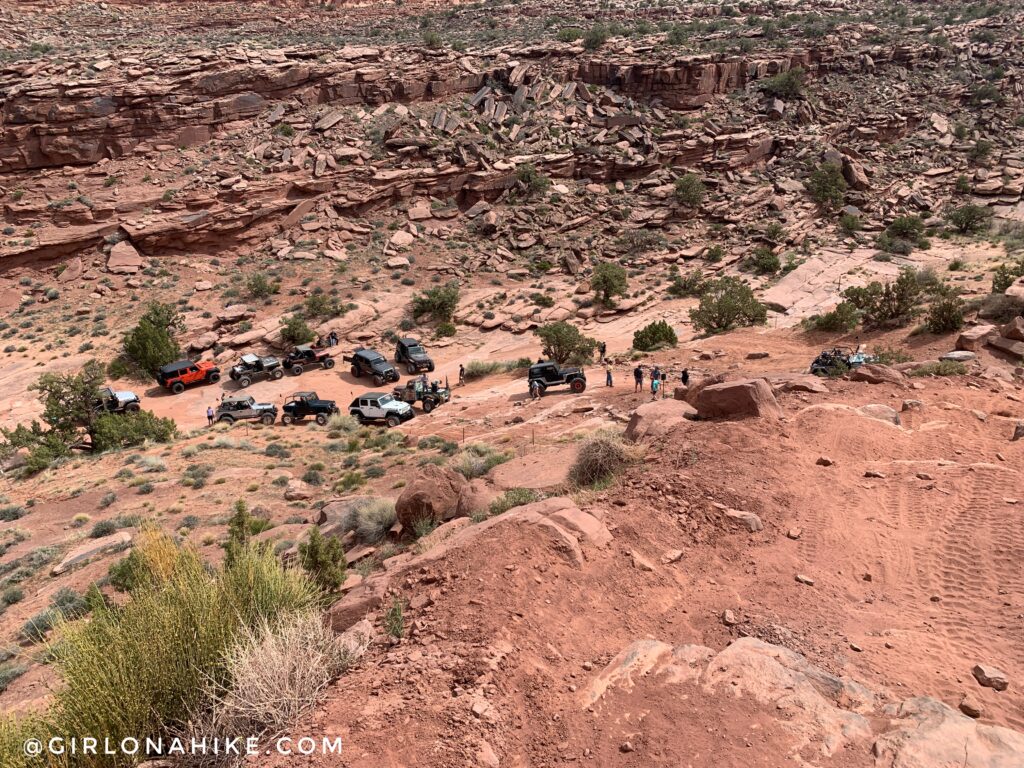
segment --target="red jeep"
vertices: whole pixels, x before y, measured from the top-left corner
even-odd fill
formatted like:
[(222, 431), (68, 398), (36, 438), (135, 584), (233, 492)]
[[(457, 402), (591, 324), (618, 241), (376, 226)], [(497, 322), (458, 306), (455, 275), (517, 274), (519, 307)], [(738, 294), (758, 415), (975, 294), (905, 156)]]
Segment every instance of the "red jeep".
[(221, 376), (219, 367), (208, 361), (179, 360), (161, 367), (157, 375), (157, 379), (162, 386), (169, 389), (175, 394), (180, 394), (188, 386), (197, 384), (214, 383), (218, 382)]

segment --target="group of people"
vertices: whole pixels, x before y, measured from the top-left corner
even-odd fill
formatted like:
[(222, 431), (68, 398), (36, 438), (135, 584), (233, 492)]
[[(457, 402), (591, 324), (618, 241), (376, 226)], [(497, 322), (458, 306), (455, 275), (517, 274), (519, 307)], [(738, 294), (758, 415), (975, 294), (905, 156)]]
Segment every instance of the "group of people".
[(339, 339), (336, 331), (333, 330), (328, 333), (326, 337), (318, 336), (314, 344), (314, 346), (318, 348), (329, 347), (336, 347), (339, 343)]
[[(666, 397), (666, 392), (670, 378), (669, 370), (662, 371), (659, 366), (655, 365), (650, 374), (650, 390), (653, 400)], [(634, 369), (634, 392), (643, 392), (645, 374), (643, 366), (637, 365)], [(689, 378), (688, 368), (682, 368), (679, 380), (682, 386), (688, 386)]]

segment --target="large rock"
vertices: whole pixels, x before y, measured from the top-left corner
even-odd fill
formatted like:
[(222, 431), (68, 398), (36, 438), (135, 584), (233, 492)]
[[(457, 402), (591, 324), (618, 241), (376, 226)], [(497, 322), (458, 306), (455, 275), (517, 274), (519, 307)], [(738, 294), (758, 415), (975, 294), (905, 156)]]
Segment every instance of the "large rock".
[(1024, 358), (1024, 341), (1019, 341), (1001, 336), (991, 337), (988, 341), (988, 345), (1015, 358), (1019, 359)]
[(458, 499), (457, 512), (457, 517), (470, 517), (488, 513), (491, 503), (498, 498), (499, 492), (484, 480), (478, 478), (469, 482), (463, 489)]
[(972, 669), (972, 674), (981, 686), (991, 688), (998, 691), (1005, 691), (1009, 685), (1009, 680), (1006, 674), (997, 668), (980, 664), (976, 664)]
[(73, 567), (101, 554), (127, 546), (132, 540), (131, 534), (127, 531), (122, 530), (108, 536), (90, 540), (68, 553), (60, 563), (51, 569), (51, 575), (56, 576), (61, 575)]
[(1014, 318), (1000, 329), (1001, 336), (1005, 338), (1017, 341), (1024, 341), (1024, 317), (1019, 316)]
[(983, 324), (962, 330), (955, 344), (957, 350), (978, 352), (984, 344), (988, 338), (997, 333), (995, 325)]
[(889, 383), (904, 386), (906, 383), (906, 377), (900, 372), (886, 365), (878, 364), (865, 364), (854, 369), (850, 374), (851, 381), (866, 382), (872, 384)]
[(685, 401), (696, 408), (698, 399), (701, 393), (706, 387), (718, 384), (724, 383), (725, 379), (724, 375), (720, 374), (709, 376), (705, 376), (698, 379), (692, 376), (685, 392)]
[(710, 385), (702, 388), (696, 397), (696, 408), (700, 418), (725, 418), (741, 416), (748, 416), (778, 418), (782, 415), (782, 411), (775, 398), (770, 385), (763, 379), (733, 381)]
[(396, 502), (396, 512), (404, 530), (411, 531), (418, 520), (426, 520), (438, 524), (456, 515), (460, 498), (467, 485), (466, 478), (452, 470), (429, 464), (421, 468), (416, 476), (405, 487)]
[(141, 270), (144, 265), (143, 259), (133, 245), (127, 241), (120, 241), (113, 246), (107, 260), (106, 267), (109, 272), (116, 274), (134, 274)]
[(677, 399), (648, 402), (640, 406), (632, 413), (625, 431), (626, 439), (635, 442), (647, 438), (654, 438), (663, 436), (697, 414), (697, 410), (687, 402)]

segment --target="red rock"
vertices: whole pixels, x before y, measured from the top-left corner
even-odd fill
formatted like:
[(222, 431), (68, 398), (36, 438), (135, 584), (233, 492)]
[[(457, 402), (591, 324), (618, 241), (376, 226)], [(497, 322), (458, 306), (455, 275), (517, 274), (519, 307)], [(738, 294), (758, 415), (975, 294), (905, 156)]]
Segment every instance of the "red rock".
[(775, 419), (782, 415), (782, 411), (776, 400), (769, 384), (763, 379), (730, 381), (703, 387), (696, 396), (696, 408), (700, 418), (726, 418), (740, 416), (761, 416)]
[(133, 245), (127, 241), (122, 241), (117, 243), (112, 247), (106, 263), (107, 270), (115, 274), (134, 274), (141, 270), (144, 265), (143, 259)]
[(439, 523), (457, 514), (460, 497), (468, 484), (464, 477), (452, 470), (434, 465), (426, 465), (420, 469), (418, 473), (405, 487), (396, 502), (396, 510), (399, 521), (405, 530), (412, 531), (417, 521), (427, 520)]

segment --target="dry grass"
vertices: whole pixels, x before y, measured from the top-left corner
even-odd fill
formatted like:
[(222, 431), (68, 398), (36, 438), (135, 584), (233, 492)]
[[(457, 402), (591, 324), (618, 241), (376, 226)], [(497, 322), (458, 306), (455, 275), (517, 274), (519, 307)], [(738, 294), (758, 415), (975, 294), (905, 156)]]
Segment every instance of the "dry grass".
[(575, 487), (590, 487), (607, 482), (639, 458), (638, 449), (624, 444), (619, 434), (605, 431), (599, 431), (585, 438), (578, 450), (577, 457), (570, 470), (568, 479)]

